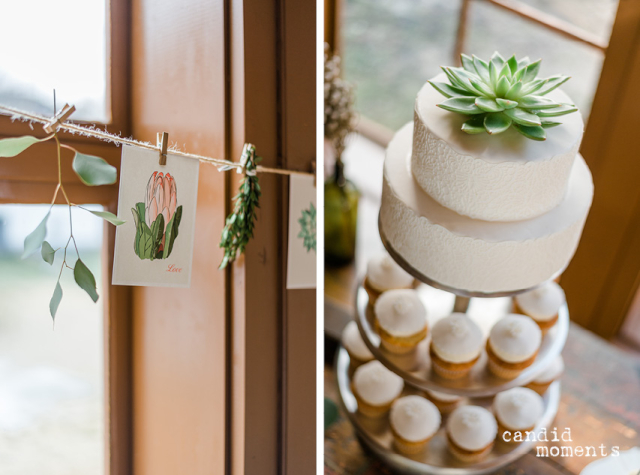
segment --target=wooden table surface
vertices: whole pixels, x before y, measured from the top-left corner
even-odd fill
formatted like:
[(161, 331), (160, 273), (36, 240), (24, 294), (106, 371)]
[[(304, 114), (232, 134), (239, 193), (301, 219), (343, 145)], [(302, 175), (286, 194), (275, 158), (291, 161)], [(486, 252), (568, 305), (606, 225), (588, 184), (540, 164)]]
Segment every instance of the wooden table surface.
[[(621, 451), (640, 445), (640, 356), (627, 352), (572, 323), (563, 355), (566, 367), (562, 380), (562, 393), (559, 411), (553, 425), (559, 429), (570, 428), (573, 442), (565, 443), (574, 447), (594, 446), (599, 454), (601, 444), (607, 452), (616, 445)], [(325, 321), (326, 337), (325, 396), (339, 406), (336, 381), (332, 361), (337, 345), (335, 338), (341, 329), (354, 313), (354, 300), (358, 277), (363, 274), (367, 256), (382, 249), (377, 230), (383, 149), (374, 146), (357, 137), (345, 154), (348, 176), (352, 177), (363, 193), (359, 209), (357, 256), (355, 264), (339, 268), (327, 268), (325, 275)], [(325, 431), (325, 475), (390, 475), (391, 471), (364, 451), (357, 440), (353, 428), (340, 409), (339, 419)], [(589, 463), (601, 457), (575, 457), (537, 458), (534, 451), (495, 473), (502, 475), (577, 475)]]

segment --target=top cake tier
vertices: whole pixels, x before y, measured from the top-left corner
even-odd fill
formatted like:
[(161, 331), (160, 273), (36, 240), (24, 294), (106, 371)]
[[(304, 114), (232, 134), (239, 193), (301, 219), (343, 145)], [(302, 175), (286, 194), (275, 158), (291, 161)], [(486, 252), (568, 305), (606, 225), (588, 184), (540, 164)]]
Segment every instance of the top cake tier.
[[(414, 178), (425, 192), (442, 205), (462, 215), (486, 221), (513, 221), (529, 219), (542, 215), (557, 206), (562, 200), (566, 190), (570, 172), (582, 138), (584, 123), (579, 112), (563, 116), (560, 120), (563, 124), (548, 131), (546, 141), (540, 142), (527, 139), (512, 128), (498, 135), (492, 136), (487, 134), (469, 135), (460, 130), (462, 123), (469, 117), (444, 110), (436, 106), (444, 98), (427, 82), (418, 94), (415, 106), (413, 147), (411, 167)], [(548, 97), (560, 102), (571, 103), (571, 99), (559, 89), (549, 93)], [(433, 81), (446, 82), (446, 75), (440, 74)]]

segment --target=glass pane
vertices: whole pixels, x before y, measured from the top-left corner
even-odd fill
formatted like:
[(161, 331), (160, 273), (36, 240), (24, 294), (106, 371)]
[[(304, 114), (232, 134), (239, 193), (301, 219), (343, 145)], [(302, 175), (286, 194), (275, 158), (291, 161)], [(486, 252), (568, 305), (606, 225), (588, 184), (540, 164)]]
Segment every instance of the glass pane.
[(575, 25), (589, 32), (594, 34), (603, 41), (608, 42), (610, 37), (619, 1), (620, 0), (565, 0), (561, 1), (553, 0), (520, 0), (520, 1), (546, 13), (550, 14)]
[(472, 2), (469, 12), (469, 21), (465, 52), (475, 54), (483, 58), (489, 57), (496, 50), (496, 44), (503, 55), (510, 55), (515, 53), (517, 57), (528, 56), (532, 59), (543, 58), (539, 76), (545, 77), (557, 74), (569, 75), (571, 79), (561, 87), (572, 99), (579, 108), (585, 120), (589, 114), (602, 67), (603, 56), (598, 50), (578, 42), (566, 39), (540, 26), (494, 6), (480, 2)]
[(343, 63), (345, 79), (356, 85), (356, 107), (359, 113), (395, 130), (413, 118), (413, 107), (417, 92), (427, 79), (437, 74), (441, 64), (451, 64), (457, 25), (459, 3), (446, 0), (432, 0), (417, 2), (413, 0), (346, 0), (342, 25), (344, 46)]
[(105, 0), (22, 0), (0, 2), (0, 17), (3, 21), (0, 35), (0, 103), (49, 116), (53, 109), (53, 89), (56, 89), (57, 103), (59, 110), (66, 102), (77, 107), (73, 119), (108, 123), (111, 113), (107, 103), (107, 64), (106, 17), (107, 5)]
[[(104, 385), (102, 301), (94, 304), (86, 293), (77, 286), (69, 269), (63, 272), (61, 282), (64, 295), (53, 327), (48, 306), (62, 262), (61, 250), (57, 252), (53, 267), (46, 264), (38, 254), (24, 260), (20, 259), (24, 237), (34, 229), (47, 211), (48, 205), (1, 205), (0, 210), (0, 339), (0, 472), (4, 475), (44, 474), (51, 475), (99, 475), (104, 473)], [(103, 222), (86, 211), (75, 209), (73, 213), (74, 232), (82, 258), (95, 275), (99, 292), (101, 288), (101, 271), (100, 250), (102, 243)], [(55, 248), (65, 245), (68, 237), (68, 207), (55, 205), (49, 220), (47, 239)]]

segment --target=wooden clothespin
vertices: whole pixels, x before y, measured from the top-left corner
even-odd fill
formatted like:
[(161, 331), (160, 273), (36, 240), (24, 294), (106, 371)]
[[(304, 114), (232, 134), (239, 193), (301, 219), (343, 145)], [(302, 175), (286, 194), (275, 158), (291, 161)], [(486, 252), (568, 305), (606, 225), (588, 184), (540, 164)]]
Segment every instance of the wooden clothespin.
[(67, 120), (72, 113), (76, 111), (75, 106), (70, 106), (66, 103), (62, 110), (51, 119), (47, 124), (43, 125), (43, 128), (45, 132), (50, 134), (55, 132), (60, 125)]
[(160, 150), (159, 165), (162, 166), (166, 165), (168, 142), (168, 132), (157, 133), (157, 144)]

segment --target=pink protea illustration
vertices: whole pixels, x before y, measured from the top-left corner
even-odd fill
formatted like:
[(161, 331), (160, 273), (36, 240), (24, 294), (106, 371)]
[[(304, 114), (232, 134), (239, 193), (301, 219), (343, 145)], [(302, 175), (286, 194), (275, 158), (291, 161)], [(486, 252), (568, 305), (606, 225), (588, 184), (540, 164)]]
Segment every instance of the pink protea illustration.
[[(153, 173), (148, 182), (145, 200), (145, 219), (147, 226), (151, 227), (152, 224), (160, 213), (164, 218), (164, 235), (166, 230), (168, 224), (175, 213), (177, 202), (177, 190), (174, 178), (168, 172), (164, 177), (162, 172), (158, 173), (157, 171)], [(164, 246), (165, 237), (163, 234), (162, 247)]]

